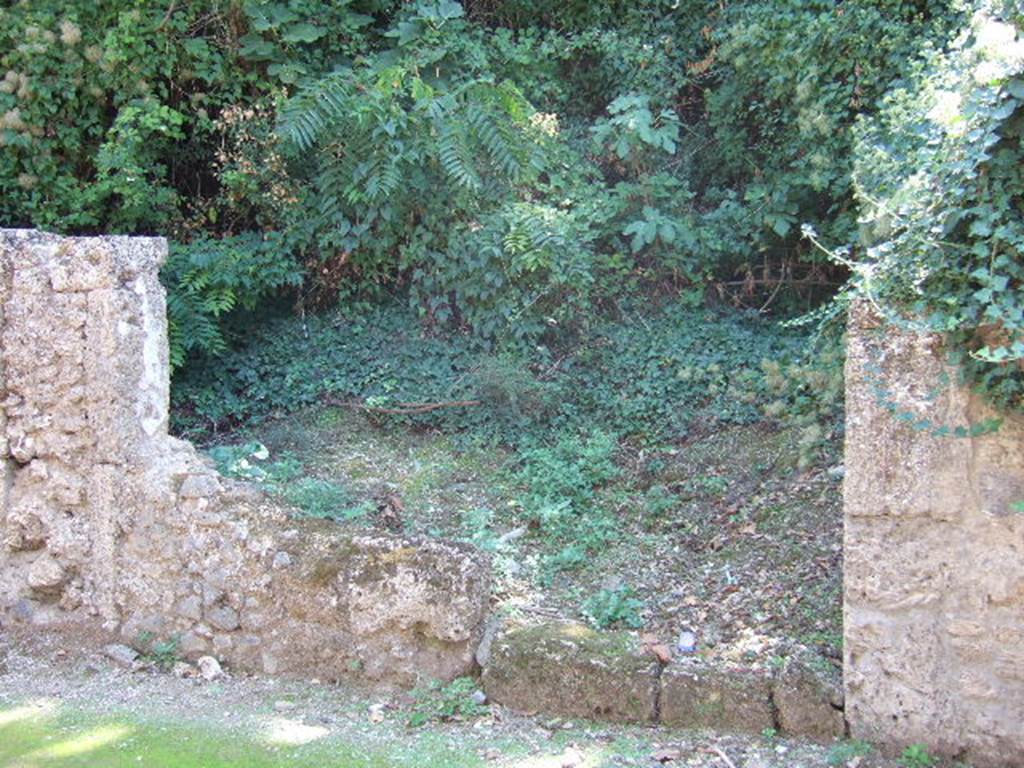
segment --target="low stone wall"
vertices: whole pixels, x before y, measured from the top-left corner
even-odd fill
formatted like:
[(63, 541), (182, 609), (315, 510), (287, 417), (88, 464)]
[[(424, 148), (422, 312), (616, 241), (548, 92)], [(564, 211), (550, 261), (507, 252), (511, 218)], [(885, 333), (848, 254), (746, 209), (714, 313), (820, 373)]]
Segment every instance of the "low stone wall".
[(1024, 420), (1007, 417), (998, 432), (974, 438), (940, 437), (895, 418), (885, 400), (938, 425), (974, 425), (993, 415), (979, 399), (957, 383), (957, 373), (945, 363), (940, 339), (880, 327), (865, 305), (852, 311), (848, 338), (845, 506), (845, 662), (846, 714), (853, 736), (898, 747), (920, 741), (940, 753), (962, 757), (977, 765), (1024, 765), (1024, 514), (1014, 511), (1014, 503), (1024, 501)]
[(781, 665), (773, 665), (764, 657), (750, 661), (700, 654), (669, 659), (654, 652), (634, 631), (597, 631), (576, 623), (558, 622), (528, 627), (509, 626), (497, 632), (482, 661), (484, 689), (490, 699), (516, 710), (569, 717), (632, 723), (662, 724), (669, 727), (760, 734), (767, 731), (824, 742), (844, 736), (840, 672), (828, 661), (806, 651), (790, 654)]
[(451, 678), (470, 670), (489, 600), (489, 565), (481, 555), (463, 545), (371, 535), (345, 536), (332, 524), (295, 520), (252, 487), (224, 479), (187, 444), (167, 434), (169, 375), (164, 295), (157, 276), (167, 248), (162, 238), (64, 238), (28, 231), (0, 232), (0, 623), (19, 621), (49, 628), (93, 629), (135, 642), (142, 636), (180, 639), (180, 652), (191, 657), (209, 653), (241, 669), (332, 679), (357, 672), (369, 678), (407, 684), (424, 678)]

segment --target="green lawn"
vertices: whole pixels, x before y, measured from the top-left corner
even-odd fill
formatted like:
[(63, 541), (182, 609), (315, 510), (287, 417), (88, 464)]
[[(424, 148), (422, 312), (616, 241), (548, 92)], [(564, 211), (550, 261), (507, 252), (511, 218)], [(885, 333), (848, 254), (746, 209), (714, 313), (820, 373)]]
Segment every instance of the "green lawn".
[(264, 768), (283, 766), (298, 768), (386, 768), (393, 766), (461, 768), (480, 765), (483, 761), (471, 751), (455, 749), (428, 735), (411, 735), (392, 748), (365, 748), (327, 736), (327, 730), (281, 719), (269, 723), (265, 733), (245, 737), (232, 732), (210, 730), (202, 726), (144, 721), (128, 716), (91, 716), (44, 706), (32, 705), (0, 709), (0, 767), (5, 768), (122, 768), (144, 766), (148, 768)]

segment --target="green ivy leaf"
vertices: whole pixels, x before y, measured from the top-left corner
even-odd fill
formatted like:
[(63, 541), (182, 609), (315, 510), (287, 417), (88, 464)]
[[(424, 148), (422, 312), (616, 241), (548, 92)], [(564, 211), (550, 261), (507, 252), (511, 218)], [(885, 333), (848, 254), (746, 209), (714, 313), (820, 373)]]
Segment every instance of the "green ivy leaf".
[(255, 34), (248, 34), (239, 39), (240, 47), (239, 52), (242, 57), (254, 61), (267, 60), (277, 57), (277, 47), (272, 43)]
[(282, 40), (289, 43), (310, 43), (314, 42), (327, 34), (326, 30), (309, 23), (302, 23), (291, 25), (285, 29), (282, 35)]

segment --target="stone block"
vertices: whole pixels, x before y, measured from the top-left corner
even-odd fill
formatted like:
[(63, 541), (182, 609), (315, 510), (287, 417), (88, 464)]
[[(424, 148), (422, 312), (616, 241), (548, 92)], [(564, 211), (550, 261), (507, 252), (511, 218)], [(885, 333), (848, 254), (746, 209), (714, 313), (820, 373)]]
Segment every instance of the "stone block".
[(483, 686), (490, 700), (520, 711), (621, 722), (647, 723), (656, 720), (660, 663), (644, 649), (634, 634), (626, 632), (599, 632), (576, 623), (554, 623), (508, 631), (492, 640), (488, 665), (483, 670)]
[(67, 574), (63, 566), (55, 559), (47, 553), (43, 553), (33, 561), (28, 568), (27, 577), (27, 584), (37, 596), (41, 596), (59, 594), (67, 579)]
[(842, 678), (841, 670), (823, 657), (810, 653), (799, 653), (786, 659), (784, 666), (775, 672), (772, 684), (772, 698), (776, 712), (779, 730), (787, 735), (801, 737), (821, 742), (827, 742), (843, 736), (845, 731)]
[(693, 659), (675, 662), (664, 669), (661, 679), (660, 711), (662, 723), (673, 727), (716, 730), (726, 732), (745, 732), (758, 733), (775, 727), (772, 703), (772, 676), (763, 669), (742, 667)]
[(453, 642), (475, 640), (487, 611), (490, 582), (489, 562), (476, 551), (464, 545), (429, 539), (414, 541), (388, 536), (359, 536), (352, 538), (344, 568), (344, 578), (337, 586), (348, 608), (348, 617), (353, 631), (360, 635), (368, 635), (390, 626), (399, 626), (403, 629), (417, 628), (438, 639)]
[(1019, 672), (1024, 660), (1024, 517), (1013, 512), (1015, 501), (1024, 491), (1024, 418), (1005, 412), (998, 432), (964, 438), (942, 437), (906, 426), (878, 401), (877, 388), (890, 392), (898, 410), (921, 414), (937, 426), (968, 427), (998, 415), (958, 380), (958, 371), (949, 365), (941, 337), (880, 325), (865, 304), (853, 306), (848, 331), (845, 482), (844, 665), (846, 718), (852, 735), (897, 750), (913, 742), (925, 743), (933, 754), (955, 756), (977, 766), (1016, 765), (1024, 751), (1024, 676)]
[(238, 614), (234, 609), (229, 606), (215, 606), (205, 611), (205, 617), (207, 621), (211, 626), (224, 632), (232, 632), (240, 626)]

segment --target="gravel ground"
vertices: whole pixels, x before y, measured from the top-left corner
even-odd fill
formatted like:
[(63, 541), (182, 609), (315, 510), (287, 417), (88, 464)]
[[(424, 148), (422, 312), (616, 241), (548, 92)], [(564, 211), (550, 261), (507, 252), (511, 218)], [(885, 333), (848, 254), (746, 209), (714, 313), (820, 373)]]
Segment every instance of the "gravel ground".
[(413, 700), (408, 693), (381, 693), (355, 687), (230, 675), (214, 682), (176, 676), (149, 669), (131, 671), (117, 667), (92, 645), (74, 649), (74, 638), (49, 632), (29, 634), (0, 628), (0, 723), (4, 712), (27, 705), (78, 713), (84, 718), (120, 717), (141, 723), (189, 726), (260, 740), (272, 736), (312, 741), (329, 750), (333, 745), (386, 751), (404, 762), (427, 742), (478, 756), (481, 764), (517, 768), (601, 768), (666, 765), (711, 768), (810, 768), (833, 765), (861, 768), (897, 765), (877, 758), (845, 760), (837, 752), (845, 745), (817, 746), (769, 737), (728, 737), (651, 728), (555, 721), (518, 715), (495, 706), (488, 715), (465, 722), (435, 723), (415, 730), (406, 725)]

